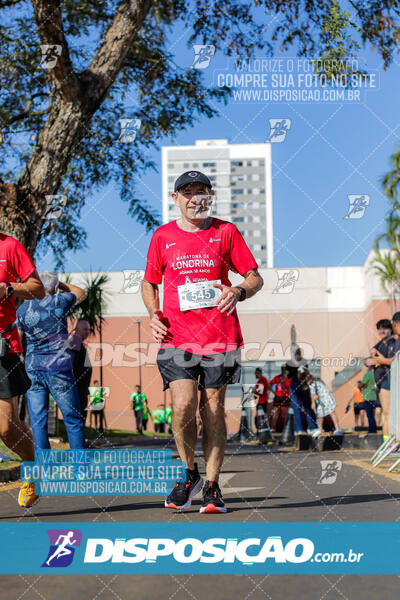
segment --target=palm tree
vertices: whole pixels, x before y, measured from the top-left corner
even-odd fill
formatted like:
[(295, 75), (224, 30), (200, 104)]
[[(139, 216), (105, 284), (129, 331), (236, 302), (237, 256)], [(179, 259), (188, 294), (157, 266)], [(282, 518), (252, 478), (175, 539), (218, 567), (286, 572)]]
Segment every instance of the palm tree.
[(396, 292), (398, 289), (400, 279), (399, 266), (399, 258), (398, 247), (394, 252), (390, 250), (384, 254), (379, 249), (375, 249), (375, 256), (372, 264), (370, 268), (380, 277), (382, 288), (389, 294), (391, 315), (393, 315), (397, 310)]
[[(103, 391), (103, 372), (102, 357), (103, 353), (102, 346), (102, 326), (105, 321), (104, 314), (105, 303), (107, 299), (107, 293), (104, 289), (109, 280), (109, 276), (104, 273), (99, 273), (94, 278), (92, 274), (88, 275), (83, 283), (87, 293), (86, 299), (73, 309), (70, 314), (73, 318), (80, 319), (84, 319), (88, 321), (90, 327), (90, 331), (92, 335), (98, 332), (100, 344), (100, 386)], [(102, 430), (102, 416), (101, 414), (100, 430)]]

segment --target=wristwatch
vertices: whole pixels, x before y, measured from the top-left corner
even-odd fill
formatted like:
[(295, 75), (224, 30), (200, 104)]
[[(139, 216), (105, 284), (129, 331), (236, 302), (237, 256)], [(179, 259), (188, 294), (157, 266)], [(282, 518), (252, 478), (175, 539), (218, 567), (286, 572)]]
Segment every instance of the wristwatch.
[(235, 285), (236, 289), (240, 290), (240, 297), (238, 301), (241, 302), (245, 300), (246, 298), (246, 289), (240, 286), (236, 286)]
[(13, 296), (14, 294), (14, 289), (10, 282), (2, 282), (5, 284), (6, 288), (6, 296), (5, 296), (7, 299)]

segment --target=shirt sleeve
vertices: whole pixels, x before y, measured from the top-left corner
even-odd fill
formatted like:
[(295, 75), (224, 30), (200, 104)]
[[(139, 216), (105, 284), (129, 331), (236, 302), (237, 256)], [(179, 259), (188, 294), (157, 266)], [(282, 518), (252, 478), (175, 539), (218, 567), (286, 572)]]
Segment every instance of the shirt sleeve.
[(256, 269), (258, 266), (251, 252), (238, 229), (235, 225), (232, 235), (230, 247), (230, 268), (234, 271), (242, 275), (252, 269)]
[(147, 282), (158, 285), (162, 282), (163, 270), (163, 261), (160, 250), (160, 240), (159, 236), (156, 232), (152, 237), (147, 255), (147, 261), (145, 273), (144, 278)]
[(14, 239), (13, 241), (12, 248), (9, 247), (9, 258), (8, 256), (9, 263), (14, 271), (16, 277), (21, 279), (21, 281), (25, 281), (36, 269), (35, 265), (32, 259), (25, 248), (19, 241)]

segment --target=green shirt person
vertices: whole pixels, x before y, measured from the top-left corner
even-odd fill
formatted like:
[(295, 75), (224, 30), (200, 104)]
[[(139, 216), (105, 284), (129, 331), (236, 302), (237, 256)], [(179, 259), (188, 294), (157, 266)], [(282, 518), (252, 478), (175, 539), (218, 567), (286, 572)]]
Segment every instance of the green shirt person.
[(154, 410), (153, 409), (152, 416), (153, 416), (154, 428), (156, 432), (164, 433), (165, 429), (166, 414), (166, 410), (163, 407), (163, 405), (159, 405), (159, 407)]
[(377, 427), (374, 413), (375, 409), (376, 394), (375, 383), (374, 370), (373, 366), (368, 366), (364, 361), (364, 365), (368, 367), (368, 371), (364, 375), (362, 379), (362, 390), (363, 402), (365, 410), (367, 414), (368, 422), (368, 433), (377, 433)]
[(375, 402), (376, 400), (375, 380), (373, 370), (369, 369), (364, 375), (362, 379), (362, 383), (364, 386), (362, 392), (363, 402)]
[(166, 422), (170, 425), (172, 422), (172, 406), (170, 406), (165, 409), (166, 411)]
[(91, 386), (88, 388), (89, 394), (89, 406), (91, 410), (102, 410), (104, 403), (104, 388), (96, 386)]
[(141, 434), (143, 433), (143, 415), (145, 407), (147, 404), (147, 399), (145, 395), (141, 390), (140, 385), (135, 385), (135, 392), (131, 394), (130, 399), (132, 402), (132, 407), (135, 415), (137, 432)]

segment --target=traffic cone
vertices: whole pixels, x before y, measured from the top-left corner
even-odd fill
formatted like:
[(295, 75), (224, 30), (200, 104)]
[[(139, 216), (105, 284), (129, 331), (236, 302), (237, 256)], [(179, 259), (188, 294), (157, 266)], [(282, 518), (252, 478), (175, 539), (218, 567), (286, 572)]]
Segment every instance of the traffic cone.
[(283, 443), (293, 443), (295, 438), (294, 433), (295, 429), (294, 418), (294, 412), (291, 406), (290, 408), (289, 406), (287, 418), (284, 428), (282, 432), (281, 441)]
[(248, 441), (250, 438), (246, 409), (242, 406), (241, 417), (240, 426), (238, 434), (239, 439), (241, 443)]
[(257, 417), (256, 421), (257, 427), (257, 436), (260, 444), (266, 444), (273, 441), (272, 435), (270, 429), (268, 422), (265, 416), (264, 410), (259, 403), (257, 406)]

